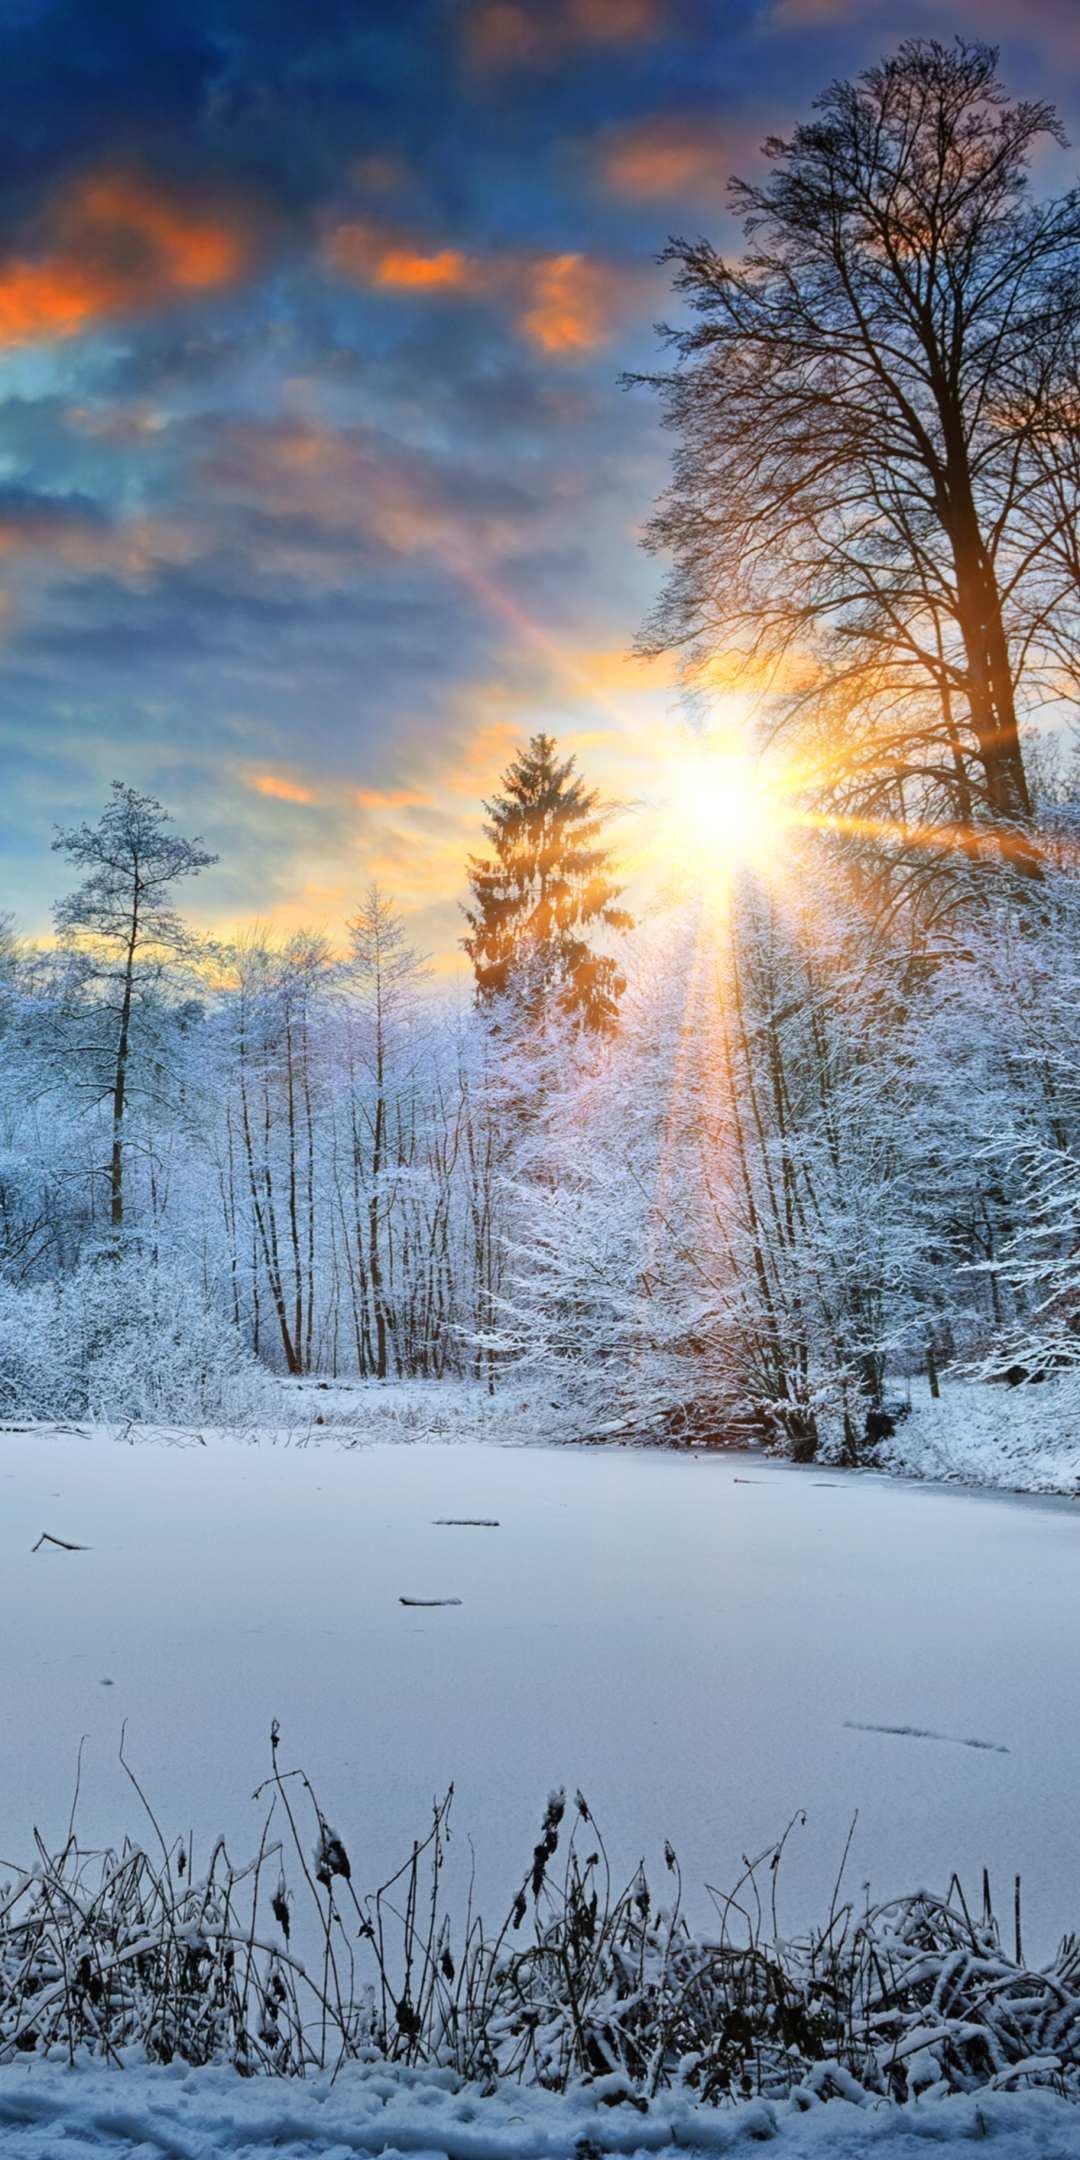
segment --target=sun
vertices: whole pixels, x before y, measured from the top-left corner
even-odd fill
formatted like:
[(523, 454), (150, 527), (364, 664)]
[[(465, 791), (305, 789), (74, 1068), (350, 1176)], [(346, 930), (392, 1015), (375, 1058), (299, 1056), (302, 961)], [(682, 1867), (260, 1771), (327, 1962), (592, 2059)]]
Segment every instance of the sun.
[(770, 786), (758, 762), (739, 752), (703, 744), (686, 745), (673, 764), (669, 800), (669, 818), (676, 852), (695, 859), (702, 869), (715, 876), (731, 872), (739, 863), (766, 860), (779, 836), (784, 817), (775, 786)]

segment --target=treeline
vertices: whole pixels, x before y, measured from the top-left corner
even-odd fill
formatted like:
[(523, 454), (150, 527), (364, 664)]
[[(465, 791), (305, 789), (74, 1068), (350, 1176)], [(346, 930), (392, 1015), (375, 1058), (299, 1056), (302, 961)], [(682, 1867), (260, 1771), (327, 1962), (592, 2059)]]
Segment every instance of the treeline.
[[(394, 909), (372, 888), (352, 921), (344, 957), (314, 934), (201, 948), (176, 925), (158, 925), (138, 956), (128, 1012), (116, 952), (92, 935), (49, 951), (24, 951), (8, 942), (2, 1016), (3, 1155), (0, 1161), (0, 1266), (8, 1284), (28, 1286), (136, 1258), (140, 1267), (178, 1272), (269, 1368), (289, 1373), (434, 1376), (482, 1370), (498, 1281), (496, 1121), (491, 1102), (500, 1082), (484, 1039), (426, 987), (424, 966), (407, 947)], [(120, 1030), (124, 1030), (122, 1116), (116, 1114)]]
[[(395, 908), (373, 887), (358, 906), (339, 952), (316, 934), (200, 944), (171, 909), (174, 881), (199, 864), (176, 860), (155, 898), (145, 875), (169, 823), (151, 800), (120, 788), (96, 833), (112, 863), (111, 918), (102, 917), (101, 863), (59, 910), (56, 948), (5, 947), (0, 1005), (0, 1366), (5, 1413), (227, 1414), (264, 1371), (275, 1374), (529, 1382), (538, 1420), (563, 1433), (730, 1436), (753, 1429), (806, 1456), (825, 1440), (855, 1460), (885, 1429), (898, 1382), (911, 1371), (1054, 1372), (1080, 1353), (1080, 1030), (1078, 806), (1065, 786), (1042, 805), (1043, 880), (955, 861), (932, 883), (868, 885), (865, 855), (834, 835), (790, 840), (782, 881), (744, 871), (709, 897), (671, 901), (624, 943), (617, 1026), (588, 1027), (530, 954), (525, 985), (476, 1002), (446, 995), (409, 946)], [(132, 826), (144, 889), (132, 918)]]

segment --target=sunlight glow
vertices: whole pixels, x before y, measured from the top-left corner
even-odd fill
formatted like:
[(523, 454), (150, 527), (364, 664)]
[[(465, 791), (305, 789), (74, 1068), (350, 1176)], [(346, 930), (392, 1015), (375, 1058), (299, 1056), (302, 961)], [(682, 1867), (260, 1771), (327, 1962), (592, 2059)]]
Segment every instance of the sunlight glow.
[(770, 785), (758, 764), (740, 752), (703, 743), (686, 746), (673, 765), (670, 813), (676, 852), (689, 858), (711, 878), (727, 876), (739, 862), (766, 861), (784, 823), (782, 800), (774, 784)]

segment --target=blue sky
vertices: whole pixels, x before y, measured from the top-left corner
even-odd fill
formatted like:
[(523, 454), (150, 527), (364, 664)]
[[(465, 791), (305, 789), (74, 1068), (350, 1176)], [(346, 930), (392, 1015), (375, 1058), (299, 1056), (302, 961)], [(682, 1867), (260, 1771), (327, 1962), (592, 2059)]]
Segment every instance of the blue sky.
[[(669, 234), (704, 232), (735, 244), (723, 205), (727, 175), (755, 170), (762, 136), (790, 125), (834, 75), (855, 73), (908, 34), (979, 34), (1001, 42), (1003, 76), (1016, 93), (1054, 96), (1071, 135), (1079, 134), (1080, 10), (1073, 0), (953, 0), (948, 11), (920, 0), (249, 0), (0, 0), (0, 834), (0, 902), (29, 934), (45, 932), (58, 877), (51, 825), (95, 817), (115, 776), (154, 793), (222, 858), (184, 898), (205, 925), (316, 920), (334, 929), (372, 873), (400, 898), (420, 943), (444, 960), (455, 950), (465, 851), (479, 844), (480, 805), (518, 742), (541, 725), (562, 739), (605, 792), (631, 799), (660, 785), (676, 721), (667, 670), (634, 668), (624, 658), (658, 575), (636, 538), (665, 476), (668, 450), (649, 396), (619, 389), (619, 372), (655, 363), (657, 318), (672, 312), (656, 257)], [(1045, 183), (1074, 179), (1080, 153), (1048, 154)]]

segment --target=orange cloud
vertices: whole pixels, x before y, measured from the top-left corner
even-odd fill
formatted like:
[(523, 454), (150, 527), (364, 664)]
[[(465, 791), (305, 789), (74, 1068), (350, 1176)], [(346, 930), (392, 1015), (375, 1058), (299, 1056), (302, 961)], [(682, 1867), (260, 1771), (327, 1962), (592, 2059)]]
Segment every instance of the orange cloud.
[(305, 804), (313, 801), (312, 793), (290, 782), (271, 775), (264, 775), (253, 776), (249, 784), (261, 794), (286, 801)]
[(337, 227), (328, 237), (323, 254), (334, 271), (378, 287), (436, 293), (475, 288), (485, 281), (481, 266), (454, 247), (428, 251), (372, 222), (350, 222)]
[(242, 252), (238, 233), (209, 218), (195, 215), (169, 200), (135, 176), (122, 174), (97, 178), (86, 186), (68, 216), (80, 240), (98, 241), (110, 254), (123, 255), (129, 276), (138, 282), (146, 278), (182, 289), (201, 290), (230, 281), (240, 267)]
[[(452, 768), (447, 772), (444, 784), (446, 791), (475, 799), (477, 793), (495, 784), (523, 739), (523, 725), (511, 720), (495, 720), (477, 730), (462, 748)], [(491, 686), (485, 694), (483, 687), (474, 692), (480, 702), (505, 702), (513, 695), (499, 686)]]
[(361, 807), (372, 810), (385, 809), (393, 809), (412, 806), (430, 806), (433, 800), (431, 796), (423, 793), (404, 790), (388, 794), (375, 791), (356, 790), (356, 800)]
[(617, 44), (631, 42), (655, 34), (661, 26), (661, 10), (656, 0), (480, 0), (467, 19), (466, 40), (470, 57), (484, 69), (510, 65), (549, 65), (582, 44)]
[(96, 320), (162, 302), (177, 294), (210, 289), (230, 282), (242, 268), (248, 250), (238, 227), (192, 211), (145, 179), (129, 172), (85, 177), (47, 210), (44, 222), (50, 244), (40, 256), (10, 257), (0, 264), (0, 346), (74, 337)]
[(520, 330), (545, 352), (566, 354), (589, 351), (612, 335), (610, 320), (617, 284), (612, 272), (576, 253), (549, 258), (511, 254), (480, 259), (453, 248), (430, 250), (373, 222), (352, 222), (337, 227), (324, 242), (324, 257), (333, 271), (377, 288), (441, 296), (464, 293), (500, 300), (516, 312)]
[(379, 265), (377, 281), (380, 285), (405, 289), (458, 289), (468, 281), (470, 270), (469, 260), (458, 250), (446, 249), (428, 257), (403, 249), (391, 249)]
[(532, 282), (532, 303), (521, 317), (521, 327), (533, 342), (549, 353), (583, 352), (607, 341), (612, 332), (606, 316), (609, 280), (579, 254), (566, 254), (537, 265)]
[(732, 150), (726, 137), (715, 127), (695, 128), (682, 119), (664, 117), (639, 124), (625, 131), (608, 149), (604, 166), (605, 182), (617, 192), (645, 199), (668, 199), (681, 196), (719, 193), (726, 182)]

